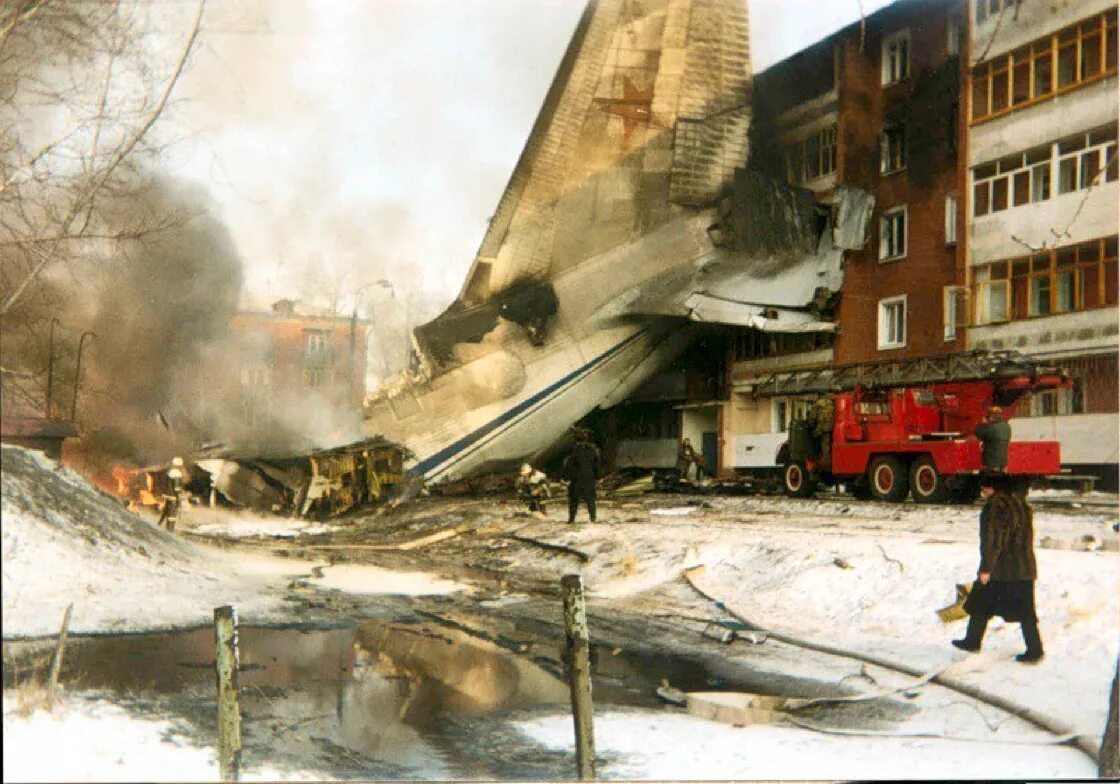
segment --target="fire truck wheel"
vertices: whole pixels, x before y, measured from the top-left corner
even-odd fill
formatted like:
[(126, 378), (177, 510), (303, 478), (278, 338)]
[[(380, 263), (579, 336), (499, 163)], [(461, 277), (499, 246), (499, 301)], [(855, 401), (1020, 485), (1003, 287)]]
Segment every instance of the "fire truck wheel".
[(874, 500), (889, 502), (900, 502), (905, 499), (909, 491), (909, 479), (904, 464), (896, 457), (887, 455), (876, 457), (872, 462), (868, 472), (869, 483)]
[(787, 496), (795, 498), (809, 498), (816, 489), (816, 482), (813, 478), (803, 462), (791, 462), (786, 465), (783, 471), (783, 478)]
[(914, 501), (920, 504), (943, 504), (948, 500), (949, 496), (948, 484), (944, 476), (939, 473), (931, 457), (921, 456), (911, 465), (910, 476), (911, 495)]

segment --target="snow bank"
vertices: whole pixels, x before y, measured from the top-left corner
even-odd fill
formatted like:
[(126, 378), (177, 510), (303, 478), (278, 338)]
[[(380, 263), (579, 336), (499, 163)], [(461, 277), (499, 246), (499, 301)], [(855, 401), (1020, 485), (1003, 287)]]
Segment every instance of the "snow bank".
[[(215, 750), (191, 745), (178, 737), (174, 722), (133, 716), (122, 708), (105, 701), (83, 702), (62, 706), (51, 712), (41, 710), (25, 717), (18, 716), (13, 700), (4, 696), (3, 736), (19, 753), (3, 754), (3, 780), (8, 781), (43, 782), (68, 781), (76, 782), (97, 781), (217, 781), (219, 772)], [(322, 774), (302, 771), (282, 773), (271, 768), (250, 768), (242, 773), (242, 780), (276, 781), (281, 780), (322, 781)]]
[(269, 585), (277, 580), (247, 581), (238, 577), (232, 561), (226, 570), (218, 567), (196, 546), (180, 540), (125, 510), (119, 500), (91, 485), (85, 478), (34, 451), (7, 445), (2, 446), (2, 484), (0, 490), (2, 576), (0, 580), (4, 637), (8, 638), (56, 633), (66, 605), (74, 602), (71, 632), (131, 631), (209, 623), (215, 605), (237, 603), (243, 618), (264, 619), (283, 609), (278, 593)]
[[(852, 737), (826, 736), (786, 727), (760, 725), (738, 728), (677, 714), (658, 716), (647, 712), (595, 711), (595, 739), (597, 755), (606, 759), (597, 772), (603, 779), (658, 780), (819, 780), (1002, 779), (1095, 778), (1096, 766), (1075, 749), (1021, 744), (1001, 746), (1007, 753), (994, 753), (992, 744), (920, 738)], [(521, 732), (551, 750), (574, 754), (571, 716), (557, 715), (527, 721), (518, 726)]]

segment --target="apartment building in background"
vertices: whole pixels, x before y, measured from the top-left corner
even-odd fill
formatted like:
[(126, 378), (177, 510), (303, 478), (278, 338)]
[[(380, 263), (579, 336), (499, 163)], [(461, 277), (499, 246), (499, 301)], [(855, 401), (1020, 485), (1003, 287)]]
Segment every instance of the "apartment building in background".
[(971, 0), (969, 8), (968, 132), (966, 184), (967, 283), (973, 323), (968, 329), (969, 348), (1016, 351), (1055, 362), (1072, 372), (1074, 387), (1040, 394), (1020, 405), (1012, 424), (1016, 439), (1056, 439), (1061, 442), (1063, 463), (1079, 472), (1099, 474), (1108, 486), (1115, 487), (1118, 456), (1118, 396), (1117, 239), (1120, 202), (1117, 148), (1117, 6), (1108, 0), (1049, 3), (1007, 0)]
[(778, 334), (749, 331), (736, 338), (729, 362), (731, 394), (724, 415), (722, 466), (731, 469), (772, 467), (792, 418), (804, 414), (811, 397), (752, 398), (753, 384), (773, 371), (963, 351), (967, 315), (957, 288), (963, 277), (961, 167), (963, 120), (960, 113), (966, 5), (963, 0), (900, 0), (756, 75), (750, 167), (813, 192), (822, 212), (829, 209), (838, 186), (853, 186), (871, 193), (876, 198), (865, 249), (845, 252), (842, 289), (838, 302), (825, 303), (824, 311), (836, 325), (835, 332)]
[(237, 423), (224, 423), (224, 431), (238, 434), (237, 446), (279, 449), (303, 446), (325, 447), (357, 438), (365, 387), (368, 321), (342, 316), (298, 313), (294, 301), (281, 300), (269, 311), (241, 311), (230, 322), (234, 354), (228, 367), (217, 369), (222, 374), (230, 411), (236, 412)]

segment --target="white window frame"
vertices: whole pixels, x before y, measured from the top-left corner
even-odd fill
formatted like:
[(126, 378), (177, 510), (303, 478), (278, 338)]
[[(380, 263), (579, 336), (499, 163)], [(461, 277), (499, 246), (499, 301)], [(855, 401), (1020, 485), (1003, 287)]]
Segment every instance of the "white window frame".
[[(903, 348), (907, 345), (908, 335), (908, 316), (907, 295), (903, 294), (879, 300), (877, 312), (878, 316), (877, 320), (878, 350), (889, 350)], [(901, 333), (892, 340), (889, 334), (890, 330), (890, 314), (896, 306), (900, 306), (901, 320), (899, 332)]]
[[(883, 262), (899, 260), (906, 257), (908, 249), (908, 232), (909, 228), (908, 209), (906, 204), (883, 212), (880, 218), (879, 243), (879, 261)], [(897, 237), (893, 227), (893, 219), (900, 215), (902, 219), (902, 226), (901, 237)], [(895, 241), (900, 239), (901, 248), (895, 247), (893, 254), (888, 252), (891, 244), (897, 244)]]
[(955, 56), (960, 53), (961, 41), (961, 20), (957, 14), (956, 9), (954, 9), (948, 14), (947, 25), (947, 31), (946, 52), (948, 56)]
[[(1055, 143), (1055, 170), (1051, 180), (1052, 191), (1056, 195), (1062, 195), (1091, 187), (1095, 183), (1109, 181), (1107, 167), (1110, 158), (1117, 154), (1117, 134), (1115, 124), (1098, 128), (1076, 137), (1068, 137)], [(1067, 163), (1073, 166), (1074, 188), (1062, 191), (1061, 173), (1063, 168)], [(1084, 163), (1086, 159), (1095, 157), (1097, 162), (1097, 173), (1092, 177), (1086, 176)], [(1066, 152), (1062, 152), (1062, 145), (1067, 145), (1075, 140), (1083, 145), (1077, 149)], [(1102, 137), (1095, 142), (1093, 136)]]
[[(987, 264), (974, 268), (973, 278), (977, 293), (975, 299), (975, 323), (980, 325), (1010, 322), (1012, 313), (1011, 292), (1011, 280), (1008, 272), (1004, 272), (1005, 277), (992, 278), (993, 265)], [(993, 312), (992, 303), (998, 303), (1001, 313)]]
[(306, 342), (306, 351), (310, 354), (317, 354), (324, 353), (327, 348), (327, 340), (328, 332), (323, 330), (306, 330), (307, 341)]
[(958, 239), (958, 215), (959, 203), (957, 195), (952, 194), (945, 196), (945, 242), (946, 246), (956, 246)]
[[(911, 44), (911, 38), (909, 29), (905, 29), (884, 37), (881, 54), (882, 72), (882, 86), (894, 84), (905, 80), (910, 75)], [(900, 53), (896, 62), (895, 49)]]
[[(907, 128), (905, 123), (899, 123), (886, 127), (880, 136), (880, 173), (886, 175), (907, 169)], [(896, 140), (898, 144), (891, 144), (892, 137)]]
[(968, 303), (968, 290), (965, 286), (953, 285), (943, 287), (943, 336), (946, 343), (957, 339), (960, 327), (967, 325)]

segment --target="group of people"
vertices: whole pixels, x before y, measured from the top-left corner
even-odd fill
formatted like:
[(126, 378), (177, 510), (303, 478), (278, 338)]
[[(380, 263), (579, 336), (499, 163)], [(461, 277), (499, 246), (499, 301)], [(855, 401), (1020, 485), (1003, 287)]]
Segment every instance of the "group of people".
[[(980, 481), (985, 504), (980, 515), (980, 563), (976, 579), (963, 606), (970, 619), (964, 638), (951, 641), (955, 647), (968, 652), (979, 652), (990, 619), (998, 615), (1008, 622), (1019, 623), (1026, 648), (1016, 659), (1024, 663), (1038, 663), (1044, 655), (1034, 600), (1034, 590), (1037, 568), (1034, 552), (1033, 509), (1016, 491), (1006, 472), (1011, 431), (998, 405), (988, 409), (986, 421), (974, 431), (981, 442), (984, 468)], [(568, 483), (568, 523), (574, 523), (580, 503), (586, 504), (591, 523), (596, 521), (596, 486), (602, 472), (601, 455), (585, 430), (576, 430), (574, 447), (564, 463), (563, 474)], [(525, 463), (516, 482), (518, 494), (534, 512), (543, 513), (545, 501), (550, 495), (547, 475)], [(678, 449), (676, 469), (683, 478), (694, 463), (699, 476), (702, 459), (686, 437)], [(818, 420), (831, 419), (832, 412), (822, 408)]]
[[(599, 452), (586, 430), (578, 429), (575, 433), (575, 443), (563, 466), (563, 477), (568, 483), (569, 523), (574, 523), (580, 504), (585, 505), (591, 522), (595, 522), (597, 515), (597, 483), (602, 474), (602, 460)], [(530, 512), (543, 514), (545, 510), (545, 501), (551, 497), (547, 475), (526, 462), (521, 467), (515, 486), (518, 495), (526, 504)], [(695, 464), (698, 479), (703, 476), (704, 459), (693, 447), (689, 438), (684, 438), (679, 446), (676, 463), (676, 473), (682, 478), (687, 478), (690, 467)]]
[[(568, 482), (569, 524), (574, 523), (580, 503), (587, 507), (590, 522), (595, 523), (597, 515), (597, 483), (602, 474), (602, 462), (598, 448), (591, 442), (588, 431), (580, 429), (575, 432), (575, 445), (564, 463), (563, 476)], [(531, 512), (544, 513), (546, 500), (551, 496), (547, 475), (527, 463), (522, 465), (515, 487), (519, 496), (527, 505)]]

